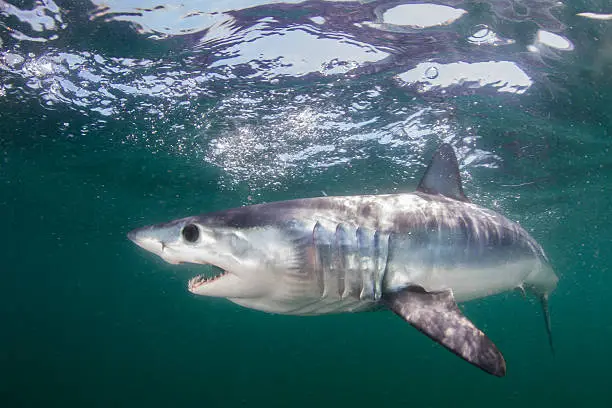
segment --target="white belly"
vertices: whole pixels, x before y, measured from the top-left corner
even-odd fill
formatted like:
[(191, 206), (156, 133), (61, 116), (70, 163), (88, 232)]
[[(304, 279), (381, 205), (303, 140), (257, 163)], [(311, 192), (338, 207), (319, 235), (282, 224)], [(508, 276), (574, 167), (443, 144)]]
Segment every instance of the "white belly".
[(537, 266), (538, 260), (534, 259), (525, 259), (515, 262), (509, 262), (498, 265), (490, 264), (485, 267), (432, 268), (428, 273), (414, 274), (418, 277), (412, 283), (421, 286), (428, 291), (435, 291), (451, 289), (457, 302), (472, 300), (515, 289), (522, 286), (529, 275)]

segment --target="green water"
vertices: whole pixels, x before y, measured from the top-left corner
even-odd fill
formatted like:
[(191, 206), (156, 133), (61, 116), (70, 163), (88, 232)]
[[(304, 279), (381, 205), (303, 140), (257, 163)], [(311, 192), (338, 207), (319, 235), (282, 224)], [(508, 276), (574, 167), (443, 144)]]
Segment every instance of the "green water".
[[(563, 77), (551, 91), (548, 83), (520, 96), (461, 93), (447, 100), (429, 99), (395, 87), (384, 72), (366, 75), (353, 82), (303, 79), (288, 82), (220, 84), (215, 93), (156, 98), (137, 94), (113, 105), (114, 114), (101, 116), (94, 108), (56, 99), (49, 106), (47, 93), (28, 86), (19, 72), (2, 68), (2, 85), (11, 84), (0, 103), (0, 403), (1, 407), (105, 407), (116, 406), (195, 407), (372, 407), (536, 407), (612, 406), (610, 339), (612, 335), (612, 268), (612, 163), (610, 141), (612, 91), (610, 61), (589, 39), (610, 40), (609, 26), (569, 26), (567, 33), (578, 45), (574, 55), (545, 68)], [(544, 247), (561, 282), (550, 299), (556, 354), (550, 352), (539, 304), (514, 292), (461, 305), (465, 313), (497, 344), (507, 360), (508, 375), (501, 379), (487, 375), (438, 346), (390, 312), (308, 317), (279, 316), (245, 309), (221, 299), (197, 297), (187, 292), (186, 283), (198, 268), (169, 265), (133, 245), (125, 235), (132, 228), (194, 214), (252, 203), (302, 197), (414, 190), (435, 145), (449, 139), (459, 148), (466, 193), (476, 203), (499, 211), (522, 224)], [(39, 57), (51, 49), (88, 50), (109, 57), (113, 55), (156, 58), (176, 43), (151, 44), (127, 29), (109, 38), (96, 36), (102, 21), (84, 38), (71, 31), (64, 43), (40, 46), (23, 44), (10, 52), (31, 49)], [(423, 136), (399, 133), (390, 125), (427, 106), (447, 113), (422, 120)], [(265, 147), (213, 153), (211, 141), (227, 140), (237, 148), (250, 138), (231, 138), (250, 131)], [(312, 146), (335, 145), (337, 150), (279, 167), (279, 154), (297, 155)], [(360, 133), (339, 126), (369, 120), (374, 116), (383, 118)], [(310, 110), (325, 120), (286, 122)], [(356, 100), (373, 104), (370, 108), (356, 111), (342, 110)], [(64, 19), (83, 32), (89, 24), (67, 14)], [(169, 68), (162, 64), (146, 68), (150, 73)], [(372, 139), (350, 139), (357, 134), (378, 135)], [(371, 89), (380, 93), (367, 99), (361, 92)], [(387, 135), (398, 136), (392, 144), (381, 141)], [(4, 48), (17, 47), (4, 36)], [(240, 102), (246, 94), (258, 103)], [(127, 40), (112, 50), (117, 37)], [(324, 121), (337, 123), (326, 129)]]
[[(498, 194), (505, 198), (506, 213), (521, 221), (546, 248), (561, 281), (551, 300), (557, 354), (550, 355), (538, 306), (514, 293), (464, 305), (465, 311), (496, 342), (507, 358), (508, 374), (504, 380), (490, 377), (446, 352), (390, 313), (312, 317), (275, 316), (244, 309), (219, 299), (196, 298), (184, 288), (190, 273), (166, 264), (136, 248), (124, 236), (130, 228), (183, 215), (243, 204), (241, 192), (218, 188), (215, 171), (203, 169), (201, 163), (180, 160), (168, 155), (154, 156), (137, 148), (115, 148), (112, 143), (83, 143), (44, 138), (14, 143), (4, 150), (0, 191), (3, 266), (1, 277), (3, 334), (1, 340), (2, 379), (1, 395), (7, 406), (299, 406), (365, 405), (462, 406), (572, 406), (586, 403), (603, 407), (611, 403), (608, 368), (612, 358), (607, 340), (612, 334), (608, 288), (611, 284), (610, 163), (604, 142), (582, 142), (594, 137), (587, 125), (549, 152), (552, 168), (537, 165), (537, 158), (524, 159), (524, 172), (548, 177), (540, 189), (498, 187), (508, 176), (499, 170), (478, 171), (467, 186), (483, 192), (483, 204), (490, 206)], [(343, 194), (360, 186), (369, 191), (378, 184), (343, 172), (331, 183), (324, 174), (269, 195), (274, 198), (316, 195), (322, 187), (330, 194)], [(3, 113), (3, 129), (14, 119)], [(548, 124), (564, 133), (564, 122)], [(405, 190), (414, 188), (415, 180), (405, 180)], [(260, 201), (269, 197), (262, 191)]]

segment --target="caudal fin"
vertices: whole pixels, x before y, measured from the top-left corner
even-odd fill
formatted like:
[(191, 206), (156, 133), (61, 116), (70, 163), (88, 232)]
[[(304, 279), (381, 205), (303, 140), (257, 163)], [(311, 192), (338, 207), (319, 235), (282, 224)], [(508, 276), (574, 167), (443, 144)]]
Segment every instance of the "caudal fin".
[(544, 318), (550, 347), (554, 356), (555, 352), (553, 341), (551, 326), (551, 322), (549, 310), (548, 299), (548, 294), (544, 293), (544, 294), (539, 295), (539, 297), (542, 309), (542, 313)]

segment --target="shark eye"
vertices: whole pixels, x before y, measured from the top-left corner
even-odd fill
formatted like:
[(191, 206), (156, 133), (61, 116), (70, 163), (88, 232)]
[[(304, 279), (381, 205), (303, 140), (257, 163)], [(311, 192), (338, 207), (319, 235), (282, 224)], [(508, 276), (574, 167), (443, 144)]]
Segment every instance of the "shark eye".
[(181, 234), (182, 232), (183, 239), (187, 242), (191, 243), (195, 243), (199, 238), (200, 232), (199, 233), (199, 228), (194, 224), (188, 224), (183, 228)]

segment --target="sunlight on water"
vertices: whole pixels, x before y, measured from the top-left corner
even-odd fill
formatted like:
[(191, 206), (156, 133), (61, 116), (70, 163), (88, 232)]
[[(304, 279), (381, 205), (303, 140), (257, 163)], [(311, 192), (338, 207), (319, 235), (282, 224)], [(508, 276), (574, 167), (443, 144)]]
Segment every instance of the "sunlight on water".
[[(383, 11), (379, 17), (381, 25), (387, 24), (393, 26), (417, 28), (425, 28), (443, 25), (448, 25), (460, 18), (467, 12), (465, 10), (437, 4), (403, 4)], [(381, 26), (380, 29), (392, 29), (397, 27), (387, 27)]]
[[(392, 94), (403, 87), (407, 98), (411, 92), (435, 97), (478, 93), (523, 94), (535, 85), (550, 86), (540, 58), (561, 58), (556, 52), (571, 51), (572, 43), (553, 28), (563, 26), (549, 13), (555, 4), (543, 1), (512, 13), (502, 2), (492, 1), (490, 13), (505, 21), (519, 21), (533, 17), (541, 29), (534, 31), (529, 43), (496, 30), (483, 10), (448, 4), (405, 3), (391, 6), (374, 2), (275, 2), (257, 1), (144, 3), (137, 1), (94, 1), (90, 7), (66, 14), (51, 0), (27, 10), (2, 1), (4, 45), (0, 55), (0, 69), (5, 74), (0, 86), (5, 97), (38, 99), (43, 106), (56, 109), (66, 107), (96, 120), (139, 121), (149, 124), (148, 133), (131, 132), (121, 142), (147, 146), (152, 152), (167, 151), (211, 162), (222, 170), (225, 186), (246, 182), (252, 189), (279, 187), (300, 176), (301, 168), (322, 169), (348, 165), (367, 158), (374, 144), (386, 146), (382, 157), (401, 166), (411, 166), (432, 140), (450, 140), (462, 151), (464, 145), (473, 147), (464, 153), (473, 155), (478, 129), (461, 129), (452, 116), (453, 108), (447, 101), (432, 107), (425, 101), (412, 99), (409, 108)], [(66, 36), (68, 27), (86, 29), (88, 23), (110, 28), (126, 38), (145, 37), (152, 47), (179, 40), (172, 53), (145, 53), (132, 57), (80, 46), (59, 48), (57, 41)], [(313, 81), (324, 81), (315, 88), (296, 85), (295, 81)], [(324, 83), (334, 81), (353, 81), (352, 87)], [(279, 91), (271, 93), (257, 87), (274, 85)], [(537, 51), (540, 59), (528, 59), (529, 51)], [(372, 86), (368, 85), (376, 75), (382, 80)], [(381, 107), (380, 100), (394, 102)]]
[[(222, 184), (228, 187), (247, 182), (250, 189), (280, 188), (301, 177), (302, 171), (351, 166), (371, 157), (376, 146), (385, 148), (375, 155), (398, 166), (408, 168), (422, 162), (421, 155), (436, 141), (449, 141), (457, 147), (469, 177), (470, 165), (498, 166), (500, 157), (479, 147), (479, 128), (457, 123), (452, 98), (464, 95), (504, 98), (519, 105), (518, 96), (552, 89), (546, 66), (551, 61), (560, 61), (575, 48), (554, 11), (560, 5), (551, 1), (531, 2), (511, 9), (504, 1), (491, 0), (487, 10), (453, 2), (426, 3), (409, 1), (391, 4), (375, 2), (323, 1), (318, 2), (239, 0), (227, 2), (151, 2), (132, 1), (97, 1), (66, 14), (54, 1), (38, 2), (31, 8), (21, 8), (5, 1), (0, 2), (2, 45), (0, 52), (1, 96), (17, 100), (33, 99), (49, 109), (69, 108), (102, 126), (110, 120), (128, 124), (134, 121), (147, 124), (146, 131), (135, 130), (120, 138), (121, 142), (145, 147), (153, 153), (166, 152), (210, 163), (222, 170)], [(67, 28), (87, 30), (88, 24), (127, 39), (146, 39), (149, 49), (132, 56), (85, 45), (61, 47), (59, 40), (71, 38)], [(536, 23), (533, 30), (519, 36), (507, 27), (528, 20)], [(582, 11), (578, 16), (602, 20), (601, 16)], [(85, 135), (91, 128), (84, 124), (80, 132)], [(171, 50), (157, 52), (157, 46)]]
[(439, 91), (445, 88), (458, 87), (468, 87), (481, 88), (490, 87), (500, 92), (523, 94), (533, 83), (530, 77), (514, 63), (506, 61), (490, 62), (466, 63), (462, 62), (447, 64), (441, 64), (421, 63), (412, 70), (399, 75), (398, 78), (408, 86), (414, 87), (420, 92)]

